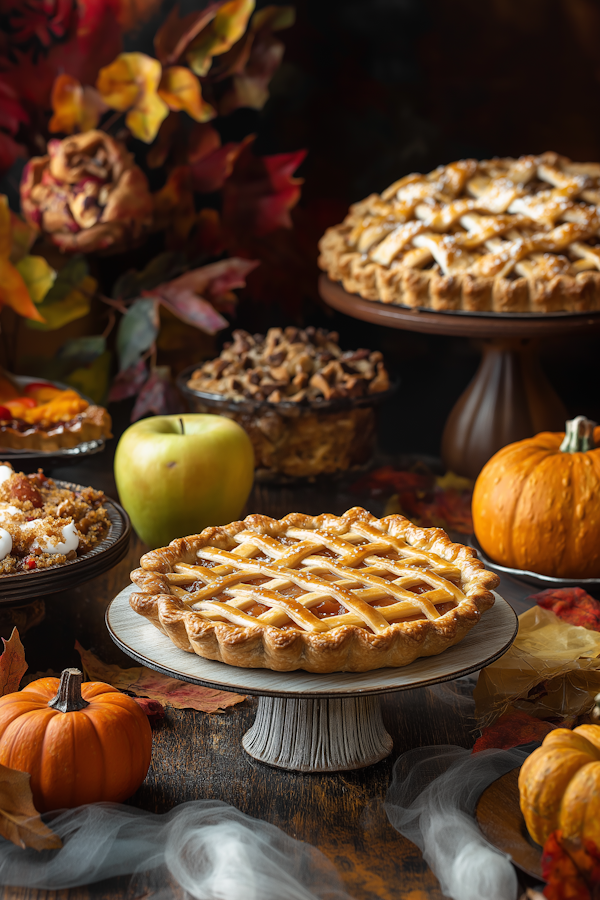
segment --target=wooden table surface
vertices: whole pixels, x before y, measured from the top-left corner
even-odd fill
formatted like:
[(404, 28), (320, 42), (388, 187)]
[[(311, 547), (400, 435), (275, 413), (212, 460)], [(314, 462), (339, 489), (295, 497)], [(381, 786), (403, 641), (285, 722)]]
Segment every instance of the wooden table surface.
[[(417, 847), (392, 829), (382, 806), (396, 757), (408, 749), (436, 744), (452, 744), (469, 748), (474, 742), (474, 723), (453, 704), (451, 693), (443, 686), (393, 694), (383, 698), (384, 722), (395, 743), (389, 758), (367, 769), (328, 775), (305, 775), (267, 767), (244, 754), (240, 739), (253, 722), (257, 701), (251, 698), (219, 715), (168, 708), (165, 719), (155, 727), (152, 763), (146, 781), (129, 802), (144, 809), (163, 812), (186, 800), (215, 798), (231, 804), (250, 815), (275, 824), (291, 836), (315, 845), (334, 862), (351, 896), (359, 900), (418, 900), (442, 898), (439, 886)], [(130, 581), (128, 575), (146, 549), (134, 535), (127, 558), (110, 572), (70, 591), (46, 598), (46, 619), (23, 636), (30, 673), (80, 664), (73, 645), (76, 639), (106, 661), (129, 667), (136, 665), (111, 642), (103, 622), (107, 603)], [(330, 481), (324, 485), (297, 487), (255, 486), (247, 510), (279, 517), (292, 510), (314, 514), (327, 510), (338, 515), (350, 506), (368, 502)], [(96, 486), (116, 498), (109, 453), (81, 466), (53, 471), (55, 477)], [(61, 900), (96, 900), (127, 895), (127, 877), (59, 893)], [(506, 579), (498, 590), (520, 612), (527, 608), (528, 588)], [(56, 900), (51, 892), (4, 887), (0, 896), (12, 900)], [(382, 511), (371, 504), (372, 511), (379, 516)]]

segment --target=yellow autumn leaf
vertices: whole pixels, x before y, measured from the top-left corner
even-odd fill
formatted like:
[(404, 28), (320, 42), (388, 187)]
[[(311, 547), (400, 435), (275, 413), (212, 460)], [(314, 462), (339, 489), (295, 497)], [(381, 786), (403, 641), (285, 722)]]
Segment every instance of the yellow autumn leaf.
[(89, 86), (83, 87), (77, 79), (70, 75), (64, 73), (57, 76), (52, 89), (51, 100), (53, 115), (49, 123), (49, 130), (54, 133), (58, 132), (70, 135), (76, 132), (85, 132), (96, 128), (102, 114), (108, 107), (102, 100), (98, 92)]
[(38, 330), (48, 331), (58, 329), (71, 322), (88, 314), (91, 307), (91, 299), (97, 287), (97, 282), (92, 276), (86, 276), (77, 286), (73, 287), (63, 299), (43, 302), (39, 308), (45, 317), (38, 322), (28, 322), (29, 327)]
[(40, 304), (54, 283), (56, 276), (56, 272), (48, 263), (44, 257), (28, 255), (21, 259), (16, 266), (22, 277), (28, 290), (30, 296), (34, 303)]
[(96, 85), (103, 101), (110, 107), (122, 112), (128, 111), (126, 118), (127, 126), (135, 137), (147, 143), (154, 140), (162, 122), (168, 114), (169, 110), (165, 102), (158, 96), (157, 91), (161, 79), (162, 69), (160, 62), (142, 52), (121, 53), (109, 66), (100, 69)]
[(222, 6), (209, 24), (200, 33), (189, 46), (186, 57), (191, 68), (197, 75), (202, 76), (206, 75), (211, 65), (213, 57), (227, 52), (243, 35), (255, 6), (255, 0), (230, 0)]
[(203, 99), (199, 80), (191, 70), (185, 67), (177, 66), (172, 66), (163, 71), (158, 90), (158, 94), (167, 104), (172, 111), (184, 111), (198, 122), (205, 122), (213, 118), (216, 114), (215, 109)]
[(44, 323), (43, 317), (34, 305), (22, 276), (15, 266), (5, 257), (1, 257), (0, 262), (0, 306), (9, 306), (18, 314), (39, 323)]

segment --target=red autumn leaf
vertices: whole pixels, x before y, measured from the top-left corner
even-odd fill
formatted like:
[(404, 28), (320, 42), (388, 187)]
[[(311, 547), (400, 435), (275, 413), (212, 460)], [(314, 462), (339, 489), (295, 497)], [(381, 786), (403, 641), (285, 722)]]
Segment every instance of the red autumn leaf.
[(180, 397), (172, 381), (169, 366), (157, 366), (151, 372), (150, 376), (142, 388), (138, 396), (131, 415), (131, 421), (134, 422), (150, 413), (158, 415), (179, 413), (183, 411), (183, 405)]
[(25, 660), (24, 649), (20, 639), (18, 630), (14, 627), (9, 640), (1, 639), (4, 646), (4, 650), (0, 658), (0, 696), (18, 691), (21, 680), (27, 669), (28, 665)]
[(472, 751), (474, 753), (489, 749), (508, 749), (536, 741), (542, 741), (548, 733), (558, 727), (520, 711), (506, 712), (491, 726), (483, 729), (482, 735), (476, 741)]
[(214, 127), (207, 123), (195, 123), (190, 130), (187, 145), (187, 162), (191, 164), (197, 163), (221, 147), (221, 141), (219, 133)]
[(152, 725), (165, 717), (165, 711), (163, 705), (157, 700), (144, 697), (134, 697), (135, 702), (139, 705), (142, 710), (148, 717)]
[(108, 398), (109, 402), (116, 402), (137, 395), (146, 381), (148, 376), (146, 364), (144, 360), (140, 359), (136, 364), (118, 373), (114, 380), (110, 390)]
[(245, 236), (261, 237), (280, 227), (291, 228), (290, 210), (297, 202), (300, 196), (301, 180), (292, 176), (307, 154), (305, 150), (257, 158), (247, 143), (242, 149), (236, 161), (231, 175), (226, 181), (223, 188), (222, 218), (224, 227), (242, 246)]
[(228, 322), (219, 314), (209, 302), (197, 296), (192, 290), (185, 289), (176, 291), (166, 292), (161, 295), (161, 303), (182, 321), (208, 334), (213, 335), (228, 326)]
[(351, 491), (358, 493), (369, 491), (379, 495), (387, 489), (397, 493), (409, 490), (425, 491), (432, 487), (434, 479), (433, 473), (414, 472), (396, 469), (389, 465), (377, 469), (369, 473), (351, 485)]
[(254, 140), (254, 136), (247, 136), (241, 143), (230, 142), (204, 155), (190, 166), (193, 190), (202, 193), (211, 193), (222, 188), (231, 175), (238, 159), (248, 145)]
[(209, 4), (202, 10), (195, 11), (181, 17), (179, 3), (174, 7), (163, 24), (155, 35), (154, 44), (156, 54), (162, 65), (168, 65), (176, 63), (185, 51), (190, 43), (214, 18), (220, 6), (222, 6), (225, 0), (218, 0)]
[(583, 589), (575, 587), (574, 588), (552, 589), (546, 590), (530, 596), (529, 600), (535, 600), (538, 605), (551, 611), (561, 619), (569, 624), (586, 628), (590, 630), (600, 631), (600, 602), (592, 597)]
[(597, 890), (600, 883), (600, 852), (593, 842), (587, 840), (584, 847), (576, 846), (564, 840), (561, 831), (551, 833), (544, 846), (541, 863), (543, 876), (547, 883), (543, 892), (547, 900), (593, 900), (597, 895)]

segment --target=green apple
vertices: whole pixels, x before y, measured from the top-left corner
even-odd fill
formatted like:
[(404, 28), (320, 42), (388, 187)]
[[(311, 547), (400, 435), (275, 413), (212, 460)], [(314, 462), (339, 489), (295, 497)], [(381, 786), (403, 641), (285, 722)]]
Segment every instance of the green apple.
[(226, 524), (239, 518), (252, 486), (254, 470), (254, 455), (249, 437), (239, 425), (228, 418), (216, 415), (186, 414), (150, 417), (136, 422), (123, 433), (116, 450), (114, 469), (119, 497), (139, 537), (151, 547), (163, 546), (176, 538), (197, 533), (206, 527)]

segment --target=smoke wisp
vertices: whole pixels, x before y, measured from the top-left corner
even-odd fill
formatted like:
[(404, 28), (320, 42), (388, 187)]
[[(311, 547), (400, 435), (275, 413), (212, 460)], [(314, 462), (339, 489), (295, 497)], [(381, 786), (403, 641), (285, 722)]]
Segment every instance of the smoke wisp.
[(353, 900), (345, 890), (334, 867), (324, 855), (313, 846), (291, 838), (274, 825), (255, 819), (220, 801), (191, 801), (161, 815), (118, 804), (95, 804), (56, 813), (48, 823), (63, 841), (63, 849), (51, 851), (24, 850), (0, 838), (0, 884), (50, 890), (61, 890), (88, 884), (116, 876), (131, 875), (130, 896), (152, 895), (153, 900), (168, 900), (184, 891), (198, 900)]
[(395, 762), (392, 782), (385, 799), (385, 809), (391, 824), (404, 836), (415, 843), (440, 882), (442, 892), (455, 900), (516, 900), (518, 887), (516, 873), (508, 857), (491, 846), (482, 835), (473, 817), (477, 801), (486, 787), (507, 772), (521, 765), (528, 753), (517, 749), (506, 751), (487, 750), (473, 755), (470, 750), (453, 746), (437, 746), (408, 751)]

